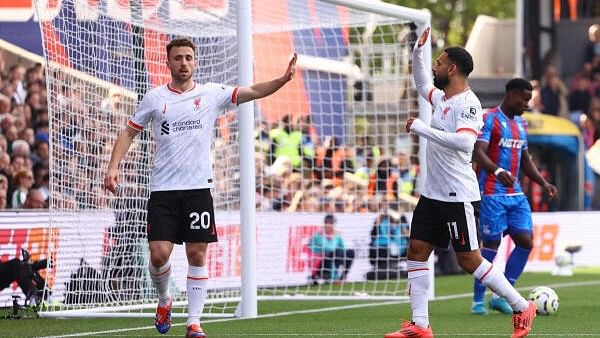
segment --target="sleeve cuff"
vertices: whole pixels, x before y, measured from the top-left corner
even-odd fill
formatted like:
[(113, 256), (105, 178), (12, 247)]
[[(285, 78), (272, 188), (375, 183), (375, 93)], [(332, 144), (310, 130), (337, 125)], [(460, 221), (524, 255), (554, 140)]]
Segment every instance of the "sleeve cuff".
[(477, 131), (475, 129), (469, 128), (464, 128), (464, 127), (456, 130), (457, 133), (466, 132), (473, 134), (476, 138), (477, 137), (479, 136)]
[(233, 104), (237, 104), (238, 98), (238, 93), (239, 87), (235, 87), (232, 94), (231, 99), (231, 103)]
[(143, 131), (144, 128), (141, 126), (137, 124), (130, 120), (129, 120), (127, 124), (130, 127), (135, 130), (140, 132)]

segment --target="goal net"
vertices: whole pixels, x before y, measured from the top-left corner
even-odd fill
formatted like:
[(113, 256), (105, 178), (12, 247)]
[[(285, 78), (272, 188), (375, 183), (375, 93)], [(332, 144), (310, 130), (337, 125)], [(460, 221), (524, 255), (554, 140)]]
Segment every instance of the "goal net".
[[(292, 0), (278, 1), (254, 0), (253, 5), (253, 62), (255, 83), (281, 76), (293, 51), (299, 54), (296, 78), (275, 94), (255, 102), (256, 240), (256, 278), (259, 299), (365, 299), (406, 297), (406, 245), (419, 165), (419, 140), (405, 134), (404, 123), (408, 116), (418, 116), (420, 106), (411, 76), (410, 54), (416, 37), (415, 10), (375, 3), (370, 11), (367, 1), (348, 1)], [(122, 183), (116, 195), (106, 194), (101, 185), (116, 135), (123, 129), (145, 90), (169, 82), (165, 46), (174, 37), (186, 36), (196, 42), (198, 66), (195, 81), (238, 84), (236, 1), (217, 0), (207, 1), (175, 0), (138, 1), (36, 0), (47, 64), (51, 146), (51, 258), (43, 316), (152, 316), (157, 298), (148, 275), (148, 255), (145, 220), (153, 153), (152, 132), (147, 129), (136, 139), (121, 167)], [(213, 191), (219, 242), (208, 247), (209, 293), (203, 316), (233, 316), (240, 299), (242, 265), (240, 211), (239, 123), (235, 111), (226, 111), (217, 120), (212, 151), (215, 187)], [(173, 316), (185, 316), (187, 260), (182, 246), (176, 246), (171, 259), (173, 270), (170, 288), (180, 306)]]

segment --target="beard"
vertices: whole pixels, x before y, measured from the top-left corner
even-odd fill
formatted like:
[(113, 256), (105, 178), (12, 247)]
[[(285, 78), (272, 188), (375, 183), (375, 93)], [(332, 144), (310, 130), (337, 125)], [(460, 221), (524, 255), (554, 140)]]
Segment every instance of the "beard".
[(193, 72), (189, 70), (187, 74), (182, 74), (177, 70), (175, 71), (171, 71), (171, 74), (172, 78), (178, 82), (185, 82), (191, 78), (192, 78), (193, 74)]
[(438, 76), (434, 76), (433, 83), (435, 87), (441, 90), (443, 90), (449, 83), (449, 79), (447, 76), (437, 75)]

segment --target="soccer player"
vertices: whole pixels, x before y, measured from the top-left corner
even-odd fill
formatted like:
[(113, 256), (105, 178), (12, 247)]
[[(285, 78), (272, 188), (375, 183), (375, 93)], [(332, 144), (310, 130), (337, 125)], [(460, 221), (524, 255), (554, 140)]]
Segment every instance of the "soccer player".
[(515, 312), (513, 319), (514, 328), (513, 337), (525, 337), (529, 332), (536, 313), (535, 305), (522, 297), (506, 279), (503, 274), (488, 261), (483, 259), (479, 251), (474, 205), (481, 199), (476, 176), (471, 165), (472, 154), (478, 133), (483, 124), (481, 104), (469, 87), (467, 78), (473, 67), (472, 57), (465, 49), (458, 47), (447, 48), (436, 60), (433, 69), (433, 85), (425, 71), (422, 48), (427, 40), (431, 28), (427, 28), (418, 40), (413, 52), (413, 75), (418, 92), (434, 106), (430, 127), (419, 119), (412, 117), (407, 120), (406, 131), (427, 138), (426, 157), (427, 177), (413, 215), (407, 258), (409, 295), (412, 309), (412, 321), (404, 323), (398, 331), (386, 334), (384, 338), (419, 337), (434, 337), (429, 323), (428, 306), (429, 273), (428, 259), (435, 246), (447, 247), (451, 241), (461, 268), (472, 274), (501, 296), (505, 297)]
[[(528, 151), (526, 122), (521, 116), (531, 98), (533, 88), (526, 79), (516, 78), (509, 81), (505, 87), (505, 96), (501, 105), (484, 115), (484, 126), (475, 145), (474, 158), (480, 167), (479, 176), (479, 186), (482, 197), (480, 207), (480, 221), (482, 232), (483, 247), (480, 254), (491, 263), (497, 253), (503, 234), (509, 234), (516, 245), (509, 256), (504, 274), (507, 279), (513, 286), (523, 271), (533, 246), (533, 230), (530, 207), (518, 181), (520, 167), (532, 180), (541, 185), (551, 198), (557, 193), (557, 188), (546, 181), (536, 168)], [(475, 277), (473, 302), (471, 313), (485, 316), (488, 312), (484, 304), (485, 286)], [(493, 294), (489, 302), (489, 308), (507, 314), (512, 314), (512, 309), (505, 299)]]
[(147, 228), (150, 256), (150, 275), (159, 297), (159, 303), (156, 311), (155, 326), (162, 335), (170, 329), (172, 300), (168, 287), (171, 268), (169, 258), (175, 244), (185, 243), (188, 266), (187, 282), (188, 304), (187, 338), (205, 337), (199, 321), (205, 302), (208, 273), (206, 262), (207, 244), (217, 241), (212, 197), (210, 190), (213, 186), (213, 178), (210, 152), (214, 131), (215, 118), (228, 107), (264, 97), (274, 93), (294, 77), (297, 56), (293, 55), (283, 75), (279, 78), (245, 87), (232, 87), (213, 83), (199, 84), (192, 79), (196, 66), (196, 47), (192, 41), (184, 38), (172, 40), (166, 47), (167, 57), (166, 64), (171, 74), (170, 83), (149, 90), (140, 102), (136, 112), (130, 118), (125, 129), (120, 133), (115, 143), (104, 181), (105, 188), (114, 193), (120, 181), (119, 164), (128, 151), (135, 137), (151, 121), (156, 146), (151, 184), (151, 193), (148, 205)]

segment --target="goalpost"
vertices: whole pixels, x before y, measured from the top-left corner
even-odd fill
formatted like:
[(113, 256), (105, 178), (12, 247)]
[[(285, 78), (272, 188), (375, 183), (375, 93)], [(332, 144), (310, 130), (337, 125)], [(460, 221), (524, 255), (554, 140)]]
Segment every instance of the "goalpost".
[[(203, 317), (256, 317), (258, 300), (335, 299), (406, 299), (405, 235), (416, 198), (411, 193), (425, 177), (424, 139), (408, 136), (403, 127), (408, 116), (417, 116), (429, 123), (430, 105), (417, 95), (411, 75), (410, 54), (416, 38), (430, 22), (429, 12), (366, 0), (208, 1), (170, 0), (89, 1), (85, 0), (62, 0), (52, 6), (48, 0), (35, 0), (45, 50), (51, 145), (50, 221), (51, 225), (50, 256), (53, 263), (48, 273), (46, 299), (40, 315), (53, 317), (90, 316), (123, 317), (152, 316), (157, 300), (147, 272), (148, 257), (145, 222), (153, 149), (151, 132), (146, 129), (134, 143), (121, 168), (123, 182), (115, 197), (102, 190), (102, 179), (116, 135), (123, 128), (146, 89), (168, 82), (165, 46), (172, 37), (187, 36), (197, 44), (198, 69), (195, 81), (245, 85), (281, 75), (293, 51), (299, 54), (296, 78), (275, 94), (221, 115), (216, 122), (213, 155), (215, 187), (213, 191), (219, 242), (208, 247), (209, 291)], [(177, 245), (171, 258), (173, 271), (170, 289), (176, 300), (173, 317), (186, 317), (185, 274), (188, 268), (183, 247)], [(323, 231), (324, 215), (334, 213), (336, 232), (344, 239), (345, 252), (325, 264), (327, 254), (315, 251), (313, 237)], [(431, 48), (428, 43), (424, 57), (430, 60)], [(293, 141), (294, 147), (283, 147)]]

